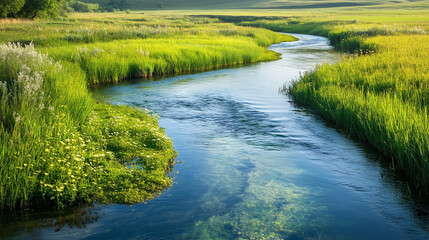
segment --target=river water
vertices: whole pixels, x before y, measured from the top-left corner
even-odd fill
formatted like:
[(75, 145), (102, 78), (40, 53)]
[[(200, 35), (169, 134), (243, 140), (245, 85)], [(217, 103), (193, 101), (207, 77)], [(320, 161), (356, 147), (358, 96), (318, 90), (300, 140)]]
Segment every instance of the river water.
[(282, 54), (281, 60), (195, 74), (151, 79), (100, 87), (94, 91), (94, 96), (114, 104), (124, 104), (133, 106), (146, 107), (160, 116), (159, 121), (173, 141), (178, 154), (176, 167), (175, 184), (159, 197), (144, 204), (137, 204), (132, 206), (112, 205), (72, 209), (64, 212), (28, 213), (2, 219), (1, 235), (5, 238), (65, 239), (429, 239), (429, 205), (422, 200), (410, 199), (403, 191), (403, 183), (384, 166), (385, 160), (379, 155), (348, 137), (309, 112), (296, 106), (285, 96), (279, 93), (280, 86), (297, 78), (301, 72), (313, 69), (318, 63), (334, 63), (342, 57), (333, 51), (325, 38), (315, 36), (295, 34), (301, 41), (273, 45), (269, 48)]

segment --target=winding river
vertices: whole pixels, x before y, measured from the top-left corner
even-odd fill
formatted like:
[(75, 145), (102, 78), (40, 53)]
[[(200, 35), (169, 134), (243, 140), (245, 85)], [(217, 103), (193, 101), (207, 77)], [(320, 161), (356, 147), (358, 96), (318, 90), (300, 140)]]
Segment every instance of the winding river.
[(285, 96), (279, 93), (279, 87), (297, 78), (301, 72), (313, 69), (316, 65), (325, 62), (334, 63), (342, 57), (332, 50), (326, 38), (296, 34), (300, 41), (273, 45), (269, 48), (282, 54), (281, 60), (195, 74), (151, 79), (101, 87), (94, 91), (94, 96), (111, 103), (145, 107), (158, 114), (160, 124), (172, 138), (178, 154), (174, 185), (159, 197), (146, 203), (132, 206), (112, 205), (72, 209), (64, 213), (32, 213), (2, 219), (1, 236), (5, 238), (79, 239), (356, 239), (429, 239), (429, 205), (422, 200), (408, 198), (401, 187), (403, 183), (386, 168), (382, 157), (356, 142), (304, 109), (297, 107)]

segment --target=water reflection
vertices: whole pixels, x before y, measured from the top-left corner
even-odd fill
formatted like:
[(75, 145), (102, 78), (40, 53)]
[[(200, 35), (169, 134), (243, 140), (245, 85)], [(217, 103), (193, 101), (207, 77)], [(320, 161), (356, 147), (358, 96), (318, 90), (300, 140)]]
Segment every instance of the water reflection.
[(31, 211), (25, 210), (15, 213), (9, 213), (5, 212), (1, 214), (0, 221), (0, 238), (3, 239), (14, 237), (15, 238), (42, 238), (40, 235), (40, 231), (44, 229), (51, 229), (55, 232), (59, 232), (65, 228), (71, 229), (76, 228), (83, 229), (89, 224), (96, 222), (99, 218), (100, 208), (93, 205), (86, 205), (88, 206), (73, 207), (66, 210), (56, 211)]

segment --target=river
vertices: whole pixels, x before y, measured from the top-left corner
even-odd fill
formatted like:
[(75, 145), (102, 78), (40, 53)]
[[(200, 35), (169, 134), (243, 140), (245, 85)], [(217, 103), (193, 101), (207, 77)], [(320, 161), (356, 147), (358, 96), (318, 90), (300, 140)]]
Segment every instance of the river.
[(95, 89), (94, 96), (110, 103), (144, 107), (159, 115), (159, 122), (173, 140), (175, 148), (178, 152), (174, 185), (159, 197), (146, 203), (131, 206), (111, 205), (72, 209), (63, 212), (33, 213), (20, 214), (3, 221), (2, 237), (7, 238), (63, 239), (296, 239), (429, 239), (429, 205), (422, 200), (409, 198), (403, 191), (403, 182), (388, 170), (385, 159), (365, 146), (356, 142), (308, 111), (294, 105), (287, 96), (278, 93), (282, 85), (298, 78), (300, 72), (311, 70), (319, 63), (334, 63), (342, 57), (331, 49), (326, 38), (296, 34), (300, 41), (272, 45), (270, 49), (282, 54), (281, 60), (195, 74), (155, 78), (105, 86)]

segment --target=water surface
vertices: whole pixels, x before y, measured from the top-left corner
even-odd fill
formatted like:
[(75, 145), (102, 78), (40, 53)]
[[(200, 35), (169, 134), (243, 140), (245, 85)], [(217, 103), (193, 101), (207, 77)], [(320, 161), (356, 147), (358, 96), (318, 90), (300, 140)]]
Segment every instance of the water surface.
[(313, 69), (318, 64), (326, 62), (333, 63), (340, 59), (339, 54), (333, 52), (326, 38), (296, 34), (301, 41), (274, 45), (269, 49), (282, 53), (282, 60), (190, 75), (150, 79), (102, 87), (94, 91), (95, 97), (116, 104), (146, 107), (159, 115), (160, 124), (172, 138), (178, 154), (177, 161), (184, 161), (175, 165), (175, 184), (159, 197), (146, 203), (132, 206), (113, 205), (74, 209), (62, 212), (23, 214), (3, 221), (2, 235), (6, 238), (81, 239), (293, 239), (429, 239), (429, 206), (422, 201), (407, 198), (402, 192), (401, 183), (382, 164), (383, 158), (365, 147), (351, 140), (310, 113), (292, 104), (289, 99), (278, 92), (282, 85), (297, 78), (301, 72)]

